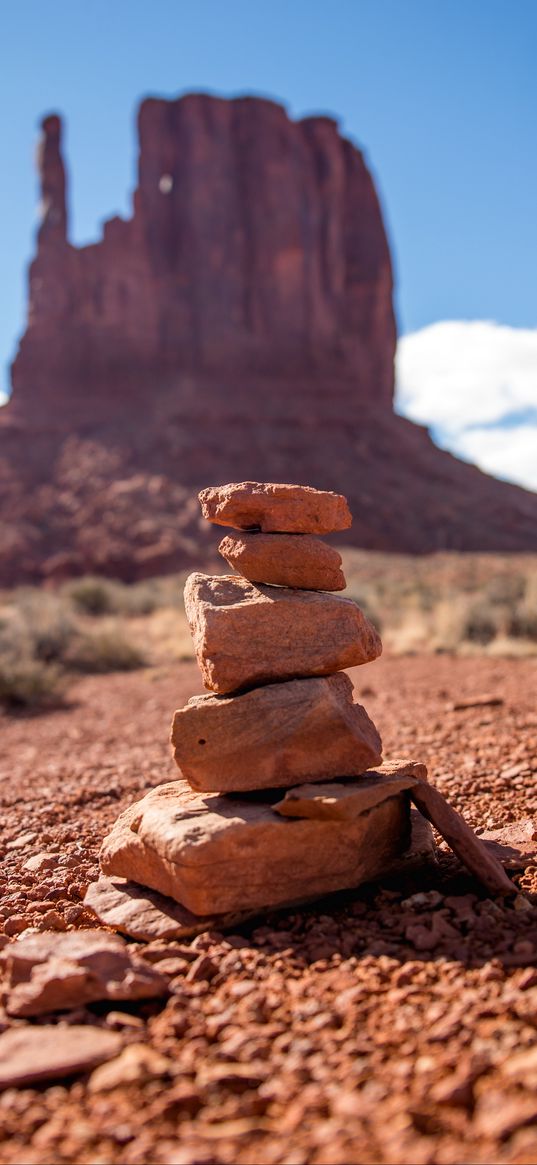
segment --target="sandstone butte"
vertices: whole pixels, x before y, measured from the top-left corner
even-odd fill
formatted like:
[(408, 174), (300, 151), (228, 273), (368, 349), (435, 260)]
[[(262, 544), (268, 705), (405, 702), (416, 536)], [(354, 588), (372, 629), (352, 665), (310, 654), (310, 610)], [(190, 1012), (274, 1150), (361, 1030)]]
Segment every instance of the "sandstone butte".
[(376, 630), (353, 600), (325, 593), (255, 585), (238, 576), (213, 576), (194, 573), (186, 580), (184, 596), (186, 612), (205, 688), (221, 695), (277, 680), (326, 675), (373, 660), (381, 654), (382, 646)]
[(381, 742), (378, 732), (362, 706), (353, 703), (353, 686), (348, 676), (341, 672), (336, 675), (269, 684), (234, 697), (205, 695), (192, 697), (186, 706), (175, 713), (172, 728), (172, 741), (176, 763), (193, 789), (206, 791), (228, 792), (291, 786), (295, 784), (361, 774), (381, 763)]
[(208, 480), (310, 481), (349, 498), (354, 526), (337, 534), (338, 542), (374, 549), (418, 553), (443, 549), (515, 551), (537, 550), (537, 498), (519, 488), (492, 479), (436, 448), (425, 430), (393, 414), (395, 330), (390, 254), (376, 192), (362, 153), (328, 116), (292, 120), (280, 104), (251, 96), (230, 100), (194, 93), (176, 100), (144, 99), (138, 113), (138, 171), (131, 215), (107, 220), (97, 241), (78, 248), (69, 236), (69, 202), (59, 116), (44, 118), (38, 159), (41, 217), (29, 279), (27, 324), (11, 368), (12, 399), (0, 411), (0, 455), (3, 509), (0, 537), (0, 586), (97, 571), (131, 580), (209, 562), (210, 533), (200, 527), (196, 494)]
[(319, 539), (310, 535), (248, 533), (244, 532), (240, 536), (228, 535), (219, 543), (218, 551), (231, 567), (251, 581), (287, 587), (328, 591), (337, 591), (345, 588), (346, 582), (341, 566), (341, 556), (335, 549)]
[(262, 908), (309, 899), (374, 878), (402, 853), (411, 840), (408, 800), (404, 792), (391, 796), (349, 820), (326, 820), (282, 817), (267, 801), (194, 793), (183, 780), (152, 789), (139, 803), (123, 811), (103, 844), (100, 857), (102, 872), (138, 882), (174, 899), (197, 915)]
[(211, 523), (247, 530), (256, 529), (266, 533), (325, 534), (345, 530), (353, 524), (346, 497), (328, 491), (324, 491), (301, 485), (252, 482), (242, 482), (207, 488), (201, 491), (199, 495), (203, 517)]

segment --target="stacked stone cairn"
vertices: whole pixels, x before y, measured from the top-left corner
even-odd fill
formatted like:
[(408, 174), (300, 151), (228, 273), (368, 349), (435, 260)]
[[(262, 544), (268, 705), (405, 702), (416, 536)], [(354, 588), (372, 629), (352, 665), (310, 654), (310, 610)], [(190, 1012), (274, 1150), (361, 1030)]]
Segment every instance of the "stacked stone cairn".
[(104, 874), (117, 879), (88, 900), (104, 921), (114, 924), (114, 912), (103, 908), (104, 897), (121, 893), (117, 878), (128, 880), (127, 886), (147, 887), (179, 905), (186, 932), (189, 920), (253, 913), (265, 908), (301, 902), (368, 881), (399, 866), (411, 843), (410, 795), (422, 812), (421, 845), (431, 856), (432, 836), (426, 817), (436, 822), (447, 812), (447, 832), (459, 829), (460, 818), (427, 783), (425, 766), (408, 761), (382, 765), (380, 735), (363, 707), (353, 701), (353, 684), (343, 669), (374, 661), (383, 649), (376, 630), (353, 600), (332, 593), (345, 588), (339, 553), (318, 536), (344, 530), (352, 523), (345, 498), (308, 487), (247, 482), (206, 489), (199, 495), (205, 519), (236, 530), (221, 541), (219, 551), (236, 573), (223, 575), (192, 574), (185, 585), (185, 607), (207, 695), (193, 696), (173, 718), (172, 745), (183, 779), (157, 787), (121, 815), (104, 844), (100, 858)]

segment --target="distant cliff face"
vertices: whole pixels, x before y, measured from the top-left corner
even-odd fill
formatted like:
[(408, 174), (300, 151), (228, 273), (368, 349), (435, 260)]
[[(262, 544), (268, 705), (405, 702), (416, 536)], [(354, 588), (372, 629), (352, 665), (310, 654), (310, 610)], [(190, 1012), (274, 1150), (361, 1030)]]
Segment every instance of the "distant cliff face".
[(437, 549), (537, 550), (537, 497), (497, 481), (437, 450), (423, 430), (394, 415), (392, 403), (395, 338), (390, 257), (375, 188), (360, 152), (340, 135), (336, 123), (325, 116), (292, 122), (282, 107), (258, 98), (227, 100), (196, 94), (173, 101), (148, 99), (141, 105), (139, 173), (131, 219), (105, 222), (102, 241), (79, 249), (70, 244), (60, 120), (55, 114), (44, 119), (38, 157), (42, 204), (36, 256), (30, 267), (28, 323), (12, 369), (13, 397), (0, 412), (0, 585), (99, 571), (131, 579), (200, 562), (214, 540), (200, 519), (195, 492), (205, 485), (245, 479), (300, 482), (347, 494), (355, 520), (343, 540), (369, 548), (421, 552)]
[(339, 134), (336, 122), (322, 116), (293, 123), (282, 107), (264, 99), (244, 98), (229, 101), (199, 94), (174, 101), (147, 99), (139, 112), (140, 164), (132, 219), (115, 218), (105, 224), (102, 242), (80, 248), (69, 245), (60, 121), (55, 115), (44, 119), (39, 156), (43, 203), (37, 255), (30, 269), (29, 323), (13, 368), (13, 407), (32, 405), (40, 413), (64, 399), (73, 406), (123, 404), (145, 386), (150, 396), (163, 391), (176, 374), (206, 373), (210, 376), (333, 377), (352, 382), (352, 400), (375, 398), (378, 407), (391, 408), (395, 338), (390, 257), (374, 185), (359, 151)]

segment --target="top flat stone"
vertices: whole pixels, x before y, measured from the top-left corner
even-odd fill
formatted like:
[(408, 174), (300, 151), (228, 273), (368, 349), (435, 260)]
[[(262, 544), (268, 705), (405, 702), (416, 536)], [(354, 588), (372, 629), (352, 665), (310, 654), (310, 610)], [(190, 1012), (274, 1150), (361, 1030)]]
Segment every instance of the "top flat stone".
[(199, 495), (203, 516), (211, 523), (244, 530), (259, 530), (263, 532), (282, 533), (325, 534), (347, 529), (352, 525), (352, 519), (346, 499), (342, 495), (299, 485), (250, 482), (244, 482), (206, 488)]

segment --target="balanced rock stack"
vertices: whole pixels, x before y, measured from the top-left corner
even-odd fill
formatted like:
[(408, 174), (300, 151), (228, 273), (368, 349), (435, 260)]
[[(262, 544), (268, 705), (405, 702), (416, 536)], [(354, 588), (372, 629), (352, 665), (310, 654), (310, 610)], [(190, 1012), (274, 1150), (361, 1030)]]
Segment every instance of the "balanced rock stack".
[(219, 576), (192, 573), (185, 586), (185, 607), (207, 695), (195, 696), (175, 714), (171, 731), (175, 758), (184, 779), (158, 786), (120, 816), (103, 846), (100, 864), (105, 875), (116, 877), (115, 884), (99, 882), (86, 899), (103, 920), (115, 926), (115, 903), (122, 890), (116, 878), (127, 879), (136, 900), (140, 887), (147, 887), (181, 906), (174, 916), (188, 930), (194, 915), (199, 920), (303, 901), (337, 890), (354, 887), (396, 867), (411, 844), (410, 796), (421, 811), (422, 847), (431, 854), (432, 836), (428, 822), (444, 816), (445, 835), (459, 840), (461, 856), (480, 843), (426, 780), (426, 766), (407, 761), (382, 765), (380, 735), (363, 707), (353, 702), (351, 681), (343, 669), (373, 661), (382, 651), (377, 632), (355, 602), (332, 593), (345, 587), (340, 555), (318, 536), (348, 528), (352, 519), (344, 497), (302, 486), (247, 483), (207, 489), (199, 494), (204, 518), (239, 531), (223, 538), (218, 550), (238, 573)]
[(172, 735), (175, 758), (185, 779), (158, 787), (122, 815), (102, 848), (101, 863), (105, 873), (119, 875), (157, 890), (199, 915), (256, 909), (301, 900), (356, 884), (381, 872), (409, 843), (409, 806), (405, 791), (415, 782), (410, 765), (372, 773), (381, 763), (381, 739), (365, 710), (352, 699), (352, 683), (342, 669), (374, 660), (382, 651), (378, 633), (353, 601), (330, 593), (346, 586), (339, 554), (317, 536), (349, 527), (351, 517), (344, 497), (305, 487), (248, 483), (204, 490), (199, 496), (206, 519), (241, 531), (224, 538), (218, 549), (239, 573), (220, 576), (190, 575), (185, 588), (185, 606), (207, 695), (195, 696), (174, 715)]

